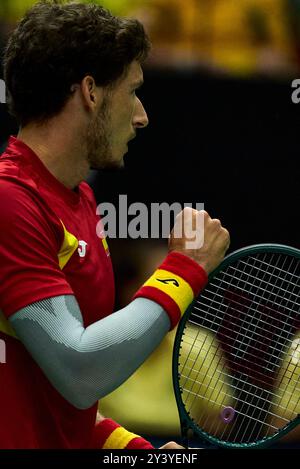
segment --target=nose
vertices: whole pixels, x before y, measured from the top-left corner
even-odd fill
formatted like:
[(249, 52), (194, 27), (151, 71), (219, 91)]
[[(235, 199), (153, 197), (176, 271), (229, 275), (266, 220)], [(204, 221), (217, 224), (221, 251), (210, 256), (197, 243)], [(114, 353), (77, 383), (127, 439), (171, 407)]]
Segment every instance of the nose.
[(133, 127), (136, 128), (145, 128), (149, 123), (148, 117), (146, 112), (140, 99), (136, 97), (136, 102), (134, 114), (133, 119)]

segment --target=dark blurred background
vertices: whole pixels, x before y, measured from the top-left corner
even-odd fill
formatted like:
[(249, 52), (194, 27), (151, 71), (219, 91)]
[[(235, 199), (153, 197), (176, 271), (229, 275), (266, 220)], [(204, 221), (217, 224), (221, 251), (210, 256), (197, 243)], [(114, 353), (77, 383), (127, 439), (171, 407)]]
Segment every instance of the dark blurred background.
[(291, 81), (283, 79), (276, 81), (266, 78), (239, 79), (235, 77), (216, 77), (199, 70), (149, 70), (145, 71), (145, 84), (140, 94), (148, 112), (150, 124), (147, 130), (141, 132), (135, 142), (131, 143), (130, 151), (126, 158), (126, 169), (119, 174), (113, 173), (100, 174), (94, 178), (96, 195), (99, 201), (108, 199), (117, 202), (118, 194), (128, 194), (128, 201), (161, 202), (203, 202), (211, 216), (220, 218), (231, 232), (233, 249), (249, 244), (263, 242), (276, 242), (300, 246), (298, 229), (299, 221), (299, 142), (300, 106), (291, 103)]
[[(292, 102), (292, 81), (300, 76), (300, 0), (129, 0), (104, 0), (99, 2), (117, 14), (138, 17), (145, 25), (153, 42), (153, 52), (145, 68), (145, 84), (138, 93), (148, 113), (150, 125), (131, 143), (124, 170), (117, 172), (91, 173), (89, 181), (95, 192), (97, 202), (112, 202), (118, 207), (118, 194), (127, 194), (129, 202), (145, 202), (148, 206), (152, 202), (202, 202), (211, 216), (219, 218), (231, 233), (231, 251), (250, 244), (267, 242), (288, 244), (300, 248), (299, 223), (299, 152), (300, 106)], [(153, 422), (143, 427), (146, 418), (120, 412), (137, 400), (143, 382), (152, 380), (152, 364), (156, 370), (159, 362), (164, 371), (161, 375), (161, 384), (171, 396), (171, 340), (155, 353), (150, 365), (138, 372), (123, 386), (104, 401), (104, 409), (124, 424), (130, 424), (133, 430), (146, 433), (175, 435), (179, 432), (175, 401), (168, 399), (169, 404), (157, 406), (151, 386), (144, 388), (144, 398), (153, 416)], [(166, 251), (166, 241), (136, 240), (109, 240), (116, 274), (117, 290), (116, 307), (124, 306), (138, 287), (162, 259)], [(34, 0), (0, 0), (0, 47), (4, 47), (7, 35), (29, 5), (35, 4)], [(17, 132), (16, 123), (9, 117), (5, 104), (0, 104), (0, 146), (4, 147), (8, 136)]]

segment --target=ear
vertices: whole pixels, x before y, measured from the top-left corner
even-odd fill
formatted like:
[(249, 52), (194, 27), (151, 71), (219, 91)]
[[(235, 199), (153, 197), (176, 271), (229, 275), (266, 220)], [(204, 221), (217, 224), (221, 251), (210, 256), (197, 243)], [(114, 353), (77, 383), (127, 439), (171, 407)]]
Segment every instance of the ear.
[(95, 79), (91, 76), (85, 76), (80, 85), (80, 89), (81, 91), (82, 97), (85, 107), (92, 111), (99, 109), (103, 100), (104, 94), (104, 88), (102, 87), (96, 86)]

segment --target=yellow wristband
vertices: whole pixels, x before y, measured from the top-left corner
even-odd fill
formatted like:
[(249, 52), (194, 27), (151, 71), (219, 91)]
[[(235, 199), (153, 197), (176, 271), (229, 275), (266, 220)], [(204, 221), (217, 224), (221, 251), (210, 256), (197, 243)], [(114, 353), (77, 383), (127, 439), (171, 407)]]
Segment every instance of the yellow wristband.
[(145, 283), (143, 286), (155, 287), (171, 297), (178, 306), (182, 315), (194, 298), (194, 294), (191, 287), (184, 279), (177, 275), (171, 272), (162, 269), (158, 269)]
[(103, 446), (103, 449), (124, 449), (132, 439), (137, 438), (139, 438), (139, 436), (127, 431), (127, 430), (122, 427), (118, 427), (111, 433), (105, 442)]

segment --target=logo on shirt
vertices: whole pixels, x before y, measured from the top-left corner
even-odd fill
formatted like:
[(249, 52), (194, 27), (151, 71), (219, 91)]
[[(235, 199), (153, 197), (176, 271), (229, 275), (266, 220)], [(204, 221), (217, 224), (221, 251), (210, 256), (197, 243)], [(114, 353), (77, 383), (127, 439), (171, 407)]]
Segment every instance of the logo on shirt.
[(86, 241), (80, 240), (79, 239), (78, 245), (79, 243), (78, 252), (79, 256), (83, 258), (86, 254), (86, 249), (88, 248), (86, 248), (88, 243), (84, 242)]

